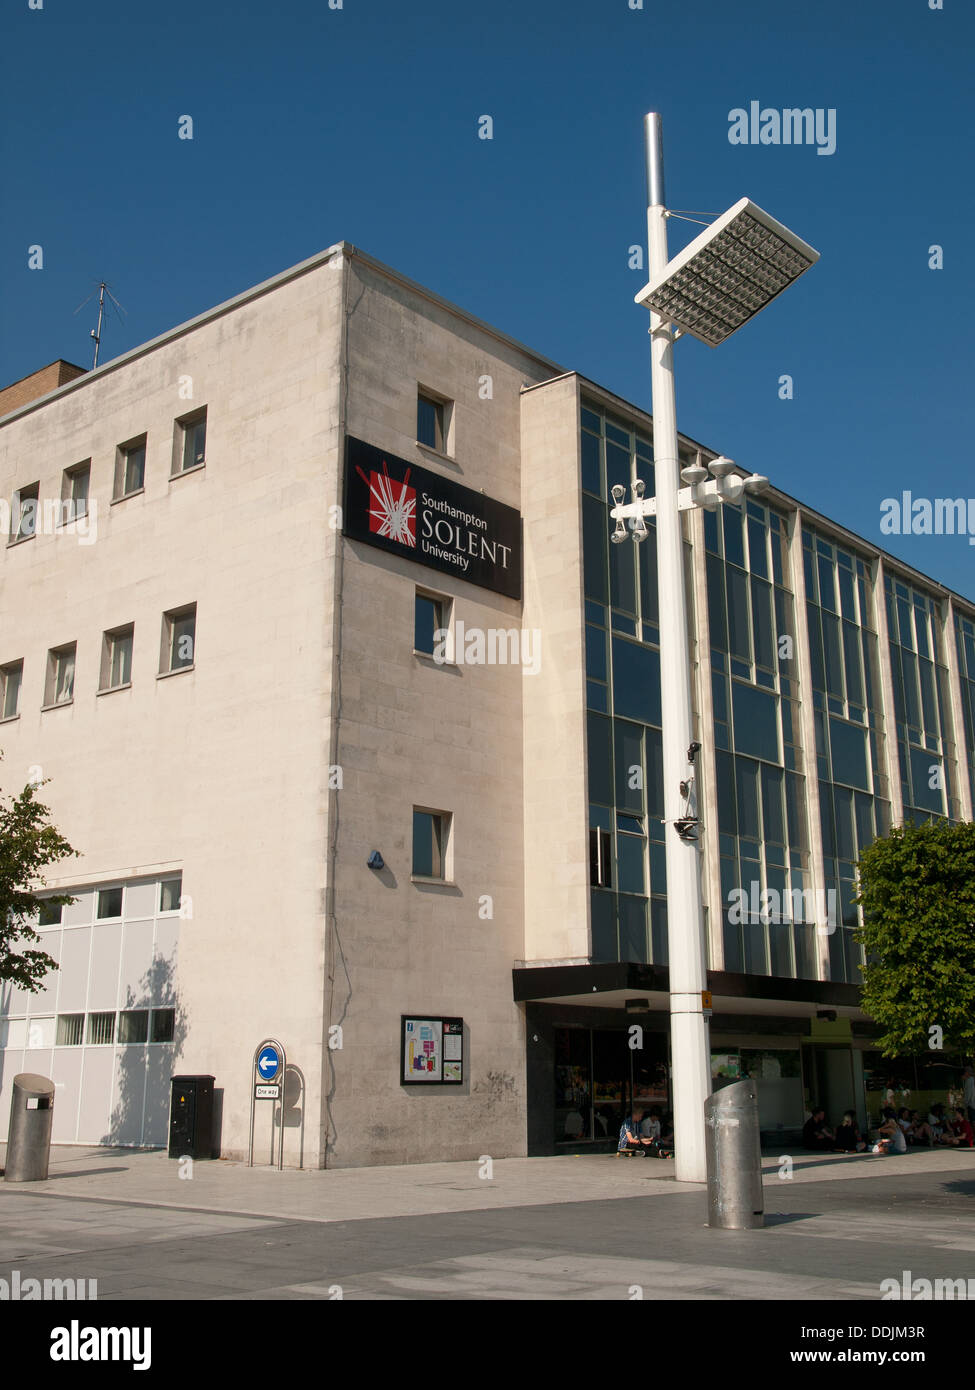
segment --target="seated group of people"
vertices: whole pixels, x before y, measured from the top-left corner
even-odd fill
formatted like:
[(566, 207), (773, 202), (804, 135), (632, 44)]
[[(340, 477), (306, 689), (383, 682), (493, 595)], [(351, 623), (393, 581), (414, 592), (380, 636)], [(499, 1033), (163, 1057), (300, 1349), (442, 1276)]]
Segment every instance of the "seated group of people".
[(852, 1111), (845, 1112), (842, 1123), (834, 1131), (827, 1126), (824, 1109), (816, 1107), (803, 1127), (803, 1143), (806, 1148), (824, 1152), (857, 1153), (869, 1149), (872, 1154), (906, 1153), (909, 1145), (975, 1147), (975, 1135), (965, 1107), (958, 1106), (949, 1118), (943, 1105), (939, 1103), (932, 1106), (926, 1121), (922, 1120), (918, 1112), (903, 1107), (899, 1113), (889, 1106), (883, 1108), (875, 1142), (871, 1145), (860, 1133)]
[(620, 1130), (618, 1152), (641, 1153), (647, 1156), (655, 1155), (665, 1159), (674, 1155), (673, 1124), (670, 1115), (662, 1116), (659, 1108), (653, 1108), (646, 1116), (641, 1109), (634, 1109), (632, 1115), (624, 1120)]

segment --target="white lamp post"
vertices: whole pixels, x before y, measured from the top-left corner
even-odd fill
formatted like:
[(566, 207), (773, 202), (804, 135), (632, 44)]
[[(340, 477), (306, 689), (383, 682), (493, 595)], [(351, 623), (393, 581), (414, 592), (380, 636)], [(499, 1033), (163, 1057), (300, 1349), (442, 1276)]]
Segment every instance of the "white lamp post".
[(660, 115), (652, 113), (645, 117), (650, 282), (635, 299), (650, 309), (652, 411), (656, 497), (645, 499), (643, 481), (631, 483), (632, 502), (624, 505), (625, 487), (613, 486), (614, 542), (626, 541), (628, 527), (635, 543), (646, 537), (645, 517), (656, 516), (661, 666), (661, 696), (668, 921), (673, 1099), (677, 1180), (706, 1182), (704, 1103), (711, 1091), (709, 1036), (703, 994), (707, 986), (694, 764), (699, 745), (692, 743), (691, 675), (680, 512), (698, 506), (713, 510), (724, 500), (737, 503), (744, 492), (761, 492), (769, 481), (757, 475), (742, 479), (730, 459), (717, 458), (707, 470), (695, 464), (680, 472), (685, 488), (678, 489), (679, 464), (673, 367), (673, 343), (684, 331), (716, 347), (814, 263), (819, 254), (745, 198), (727, 211), (669, 263), (668, 258)]

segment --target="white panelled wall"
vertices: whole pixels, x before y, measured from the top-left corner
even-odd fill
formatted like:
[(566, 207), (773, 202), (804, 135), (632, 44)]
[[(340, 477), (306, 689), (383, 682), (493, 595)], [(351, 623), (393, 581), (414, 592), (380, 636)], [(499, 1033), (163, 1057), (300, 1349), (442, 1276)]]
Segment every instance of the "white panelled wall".
[[(50, 1076), (56, 1084), (53, 1141), (124, 1145), (164, 1145), (167, 1141), (169, 1086), (174, 1049), (173, 1026), (180, 1027), (175, 972), (179, 925), (180, 879), (170, 874), (165, 880), (145, 879), (76, 890), (76, 901), (62, 909), (60, 925), (40, 926), (40, 948), (59, 962), (60, 968), (47, 974), (42, 991), (34, 994), (4, 986), (0, 1001), (0, 1118), (8, 1116), (14, 1075), (25, 1071)], [(120, 914), (112, 890), (123, 894)]]

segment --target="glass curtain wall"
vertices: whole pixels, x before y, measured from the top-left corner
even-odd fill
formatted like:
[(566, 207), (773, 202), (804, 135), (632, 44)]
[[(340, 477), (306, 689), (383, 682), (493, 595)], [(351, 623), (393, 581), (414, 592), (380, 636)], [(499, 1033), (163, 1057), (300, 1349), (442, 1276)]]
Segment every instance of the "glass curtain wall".
[(656, 535), (652, 519), (644, 543), (609, 544), (608, 487), (642, 479), (649, 497), (655, 489), (650, 439), (601, 409), (584, 405), (581, 414), (582, 489), (586, 639), (591, 894), (594, 961), (630, 961), (667, 964), (665, 863), (664, 859), (659, 636), (656, 575)]
[(955, 637), (958, 655), (961, 693), (962, 714), (967, 750), (967, 768), (973, 805), (975, 805), (975, 621), (957, 614), (955, 620)]
[(788, 563), (786, 522), (778, 513), (750, 499), (738, 506), (725, 505), (704, 515), (714, 714), (714, 734), (725, 969), (763, 975), (817, 978), (815, 914), (809, 898), (809, 846), (802, 760), (795, 608)]
[(884, 581), (894, 693), (897, 744), (905, 820), (919, 823), (938, 816), (958, 821), (961, 810), (952, 788), (954, 756), (950, 716), (950, 692), (948, 670), (942, 643), (942, 628), (937, 600), (888, 575)]
[(863, 850), (890, 827), (890, 797), (886, 768), (878, 639), (875, 629), (870, 563), (808, 528), (803, 529), (803, 551), (809, 636), (823, 855), (832, 933), (829, 939), (831, 980), (859, 984), (862, 949), (851, 934), (859, 924), (859, 911), (853, 900), (856, 894), (856, 864)]

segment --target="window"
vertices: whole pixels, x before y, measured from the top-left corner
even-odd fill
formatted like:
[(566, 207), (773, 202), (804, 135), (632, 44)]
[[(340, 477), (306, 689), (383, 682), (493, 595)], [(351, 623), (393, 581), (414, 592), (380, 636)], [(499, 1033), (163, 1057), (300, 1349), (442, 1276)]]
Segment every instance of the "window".
[(40, 899), (39, 904), (39, 927), (46, 927), (60, 925), (62, 918), (62, 904), (52, 902), (47, 899)]
[(90, 483), (90, 459), (64, 471), (62, 482), (62, 506), (61, 513), (63, 522), (70, 522), (87, 515)]
[(39, 482), (21, 487), (14, 493), (11, 508), (11, 522), (10, 543), (15, 543), (32, 537), (36, 534), (39, 505)]
[(26, 1044), (28, 1049), (45, 1049), (54, 1046), (56, 1034), (56, 1019), (52, 1016), (30, 1018), (27, 1030), (27, 1039)]
[(442, 398), (437, 397), (421, 388), (418, 392), (417, 403), (417, 442), (441, 453), (447, 453), (450, 421), (450, 404)]
[(19, 699), (22, 681), (23, 669), (23, 660), (0, 667), (0, 719), (10, 719), (16, 717), (19, 713)]
[(776, 701), (774, 697), (754, 687), (732, 681), (733, 726), (736, 752), (777, 763), (781, 762)]
[(100, 686), (101, 690), (112, 690), (131, 684), (132, 657), (135, 627), (131, 624), (125, 627), (105, 632), (103, 638), (102, 664)]
[(117, 918), (122, 916), (123, 894), (123, 888), (120, 886), (98, 891), (96, 919)]
[(173, 1041), (174, 1033), (175, 1012), (173, 1008), (153, 1009), (151, 1019), (151, 1034), (150, 1041), (154, 1043), (169, 1043)]
[(195, 640), (196, 604), (167, 612), (163, 617), (162, 645), (160, 665), (160, 675), (193, 667), (195, 658)]
[(180, 907), (182, 877), (181, 875), (160, 882), (160, 894), (159, 909), (160, 913), (178, 911)]
[(119, 1013), (118, 1044), (137, 1044), (147, 1042), (149, 1027), (149, 1010), (129, 1010)]
[(70, 703), (73, 699), (73, 693), (75, 673), (76, 642), (60, 648), (50, 650), (48, 656), (48, 668), (44, 703), (46, 707)]
[(438, 631), (446, 630), (449, 626), (450, 600), (424, 592), (417, 588), (415, 595), (414, 618), (414, 651), (428, 655), (439, 655), (442, 660), (449, 658), (449, 642), (435, 636)]
[(611, 836), (609, 831), (597, 828), (590, 828), (589, 833), (590, 867), (590, 884), (595, 887), (611, 887)]
[(446, 866), (450, 813), (413, 809), (413, 846), (412, 873), (416, 877), (446, 881)]
[(144, 484), (147, 436), (143, 435), (117, 447), (114, 501), (143, 490)]
[(115, 1012), (95, 1012), (88, 1015), (87, 1034), (86, 1042), (90, 1045), (105, 1045), (113, 1043), (115, 1032)]
[(56, 1046), (76, 1046), (81, 1045), (83, 1038), (83, 1029), (85, 1014), (78, 1014), (58, 1015), (57, 1022)]
[(174, 476), (205, 464), (207, 411), (204, 407), (176, 421), (172, 472)]

